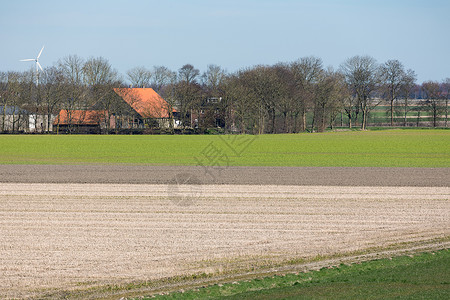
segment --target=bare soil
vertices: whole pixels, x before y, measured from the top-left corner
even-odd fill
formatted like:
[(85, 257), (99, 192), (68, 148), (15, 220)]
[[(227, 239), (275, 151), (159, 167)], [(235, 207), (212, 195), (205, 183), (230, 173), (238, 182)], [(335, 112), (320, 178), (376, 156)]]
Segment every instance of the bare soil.
[(200, 184), (272, 185), (314, 185), (337, 186), (449, 186), (450, 178), (450, 168), (402, 168), (340, 167), (243, 167), (221, 166), (212, 167), (192, 166), (146, 166), (122, 165), (0, 165), (0, 182), (23, 183), (104, 183), (137, 184), (164, 184), (173, 183), (175, 178), (180, 175), (192, 178), (185, 183)]
[[(61, 297), (101, 286), (160, 280), (167, 277), (188, 275), (196, 273), (225, 274), (267, 266), (281, 265), (290, 260), (311, 260), (319, 255), (332, 256), (377, 248), (381, 249), (403, 245), (417, 246), (447, 240), (450, 235), (450, 188), (447, 181), (436, 185), (432, 172), (427, 173), (433, 180), (417, 186), (403, 186), (402, 175), (392, 176), (399, 179), (394, 187), (392, 182), (383, 186), (383, 176), (376, 177), (379, 184), (365, 186), (351, 185), (340, 186), (314, 185), (268, 185), (263, 174), (257, 184), (249, 184), (253, 170), (249, 168), (236, 179), (241, 184), (204, 184), (203, 175), (196, 175), (184, 170), (176, 169), (173, 174), (151, 173), (144, 167), (141, 174), (165, 184), (150, 184), (144, 180), (140, 184), (116, 183), (138, 175), (110, 171), (116, 176), (113, 183), (95, 182), (100, 176), (89, 177), (85, 168), (76, 175), (71, 175), (66, 166), (54, 173), (29, 173), (47, 179), (47, 183), (24, 183), (19, 179), (27, 177), (13, 172), (17, 182), (5, 182), (5, 166), (0, 166), (3, 170), (0, 192), (0, 298)], [(57, 179), (64, 175), (72, 181), (85, 173), (87, 183), (66, 183)], [(269, 175), (276, 181), (287, 173), (276, 170)], [(312, 171), (322, 175), (314, 179), (319, 183), (330, 174)], [(348, 174), (341, 173), (342, 177), (354, 176), (350, 174), (358, 171), (350, 170)], [(448, 170), (438, 173), (448, 178)], [(445, 243), (438, 247), (449, 247)]]

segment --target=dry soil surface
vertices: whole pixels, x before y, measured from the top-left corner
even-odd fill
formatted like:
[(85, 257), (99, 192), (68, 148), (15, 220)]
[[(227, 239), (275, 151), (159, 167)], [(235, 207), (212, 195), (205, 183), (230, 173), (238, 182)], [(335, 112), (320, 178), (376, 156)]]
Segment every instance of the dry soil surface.
[[(63, 183), (56, 177), (49, 181), (57, 183), (24, 183), (16, 177), (18, 182), (2, 183), (0, 190), (0, 298), (43, 297), (50, 294), (61, 297), (61, 291), (75, 291), (108, 284), (117, 284), (135, 281), (139, 282), (195, 273), (217, 273), (269, 264), (281, 264), (287, 260), (345, 253), (376, 247), (396, 246), (402, 243), (421, 243), (450, 237), (450, 186), (432, 182), (418, 186), (404, 186), (401, 178), (396, 185), (350, 186), (249, 184), (254, 178), (241, 177), (239, 184), (195, 184), (200, 178), (178, 169), (164, 184), (96, 183)], [(55, 172), (61, 176), (70, 174)]]
[(0, 165), (0, 182), (23, 183), (85, 183), (162, 184), (175, 183), (181, 180), (188, 184), (212, 184), (263, 185), (314, 185), (337, 186), (449, 186), (450, 178), (450, 168), (400, 168), (346, 167), (242, 167), (220, 166), (212, 167), (190, 166), (143, 166), (121, 165)]

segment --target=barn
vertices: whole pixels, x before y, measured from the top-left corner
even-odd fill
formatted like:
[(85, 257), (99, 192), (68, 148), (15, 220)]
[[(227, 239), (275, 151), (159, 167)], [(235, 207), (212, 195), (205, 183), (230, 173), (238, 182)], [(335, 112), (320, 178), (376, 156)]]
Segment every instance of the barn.
[(64, 110), (66, 109), (60, 111), (58, 115), (55, 119), (53, 125), (53, 129), (58, 132), (77, 133), (100, 133), (102, 129), (107, 128), (107, 120), (111, 120), (108, 117), (108, 112), (104, 110)]

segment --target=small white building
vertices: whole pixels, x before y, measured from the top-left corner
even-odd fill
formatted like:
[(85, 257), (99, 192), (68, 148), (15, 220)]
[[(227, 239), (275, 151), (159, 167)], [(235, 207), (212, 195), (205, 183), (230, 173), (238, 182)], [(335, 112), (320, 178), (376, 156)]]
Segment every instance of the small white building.
[(35, 132), (39, 133), (46, 132), (52, 132), (53, 130), (53, 123), (56, 117), (55, 115), (50, 115), (50, 118), (48, 115), (44, 114), (45, 115), (37, 114), (29, 114), (28, 128), (28, 132)]

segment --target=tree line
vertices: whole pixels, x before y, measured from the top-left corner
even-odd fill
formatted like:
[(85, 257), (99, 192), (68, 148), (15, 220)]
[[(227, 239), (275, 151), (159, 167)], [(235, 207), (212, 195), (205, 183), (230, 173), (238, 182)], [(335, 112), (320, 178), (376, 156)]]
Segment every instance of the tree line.
[[(416, 125), (447, 126), (450, 77), (441, 82), (427, 81), (419, 85), (414, 70), (406, 69), (400, 61), (392, 59), (380, 64), (371, 56), (354, 56), (343, 62), (338, 69), (324, 66), (321, 59), (313, 56), (301, 58), (292, 62), (254, 66), (231, 73), (216, 65), (209, 65), (203, 74), (191, 64), (186, 64), (175, 72), (164, 66), (155, 66), (151, 69), (141, 66), (128, 70), (125, 80), (103, 57), (84, 59), (73, 54), (61, 59), (54, 65), (38, 73), (32, 70), (24, 72), (0, 72), (0, 131), (18, 131), (26, 116), (21, 115), (20, 110), (29, 111), (42, 132), (49, 131), (55, 115), (61, 110), (87, 110), (94, 109), (108, 111), (108, 117), (132, 114), (131, 108), (112, 90), (118, 87), (151, 87), (167, 101), (170, 113), (174, 107), (177, 112), (175, 116), (185, 128), (192, 127), (203, 129), (220, 126), (225, 132), (234, 132), (260, 134), (265, 133), (291, 133), (307, 131), (320, 131), (341, 126), (367, 128), (369, 117), (380, 113), (379, 107), (383, 107), (381, 113), (390, 126), (408, 126), (416, 120)], [(11, 115), (13, 109), (10, 129), (5, 127), (7, 115)]]

